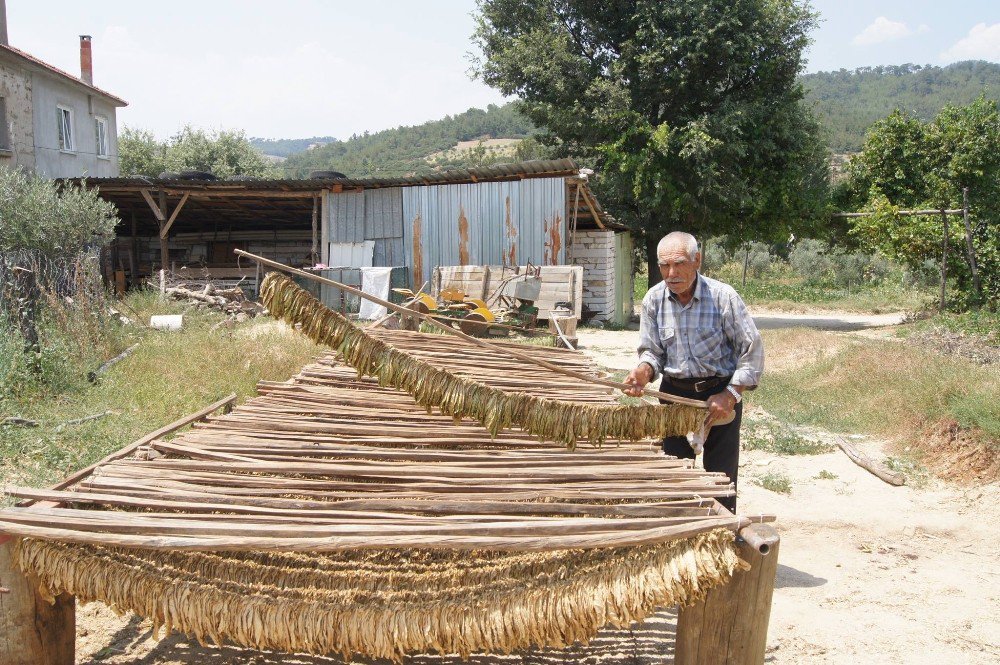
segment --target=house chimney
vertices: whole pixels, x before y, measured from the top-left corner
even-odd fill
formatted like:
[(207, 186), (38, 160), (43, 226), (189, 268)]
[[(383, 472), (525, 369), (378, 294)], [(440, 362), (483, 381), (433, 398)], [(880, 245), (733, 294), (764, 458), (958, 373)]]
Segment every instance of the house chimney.
[(90, 35), (80, 35), (80, 42), (81, 80), (89, 85), (93, 85), (92, 45), (91, 42), (92, 39)]
[(0, 0), (0, 44), (5, 45), (9, 45), (7, 23), (6, 4), (5, 0)]

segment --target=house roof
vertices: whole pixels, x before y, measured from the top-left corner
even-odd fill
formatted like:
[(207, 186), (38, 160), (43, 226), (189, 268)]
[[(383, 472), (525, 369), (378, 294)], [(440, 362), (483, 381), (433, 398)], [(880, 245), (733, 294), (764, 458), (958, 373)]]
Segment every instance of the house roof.
[(34, 66), (78, 85), (113, 102), (115, 106), (123, 107), (128, 105), (126, 101), (110, 93), (90, 84), (85, 83), (81, 79), (51, 65), (35, 57), (28, 53), (14, 47), (7, 45), (0, 44), (0, 55), (4, 54), (8, 54), (30, 65)]
[[(481, 168), (444, 171), (428, 175), (392, 178), (254, 179), (220, 180), (165, 179), (137, 176), (113, 178), (66, 178), (59, 182), (98, 190), (101, 197), (116, 204), (121, 218), (127, 220), (135, 215), (142, 232), (158, 228), (146, 198), (162, 192), (168, 198), (166, 216), (182, 197), (186, 197), (183, 211), (177, 219), (175, 231), (208, 225), (213, 228), (233, 224), (247, 230), (298, 227), (309, 228), (315, 198), (326, 190), (335, 192), (394, 187), (463, 184), (549, 177), (565, 178), (568, 186), (580, 186), (593, 204), (593, 208), (582, 198), (574, 197), (579, 218), (586, 226), (594, 224), (617, 230), (626, 229), (601, 208), (587, 186), (587, 179), (579, 177), (580, 169), (572, 159), (538, 160)], [(599, 222), (593, 222), (594, 211)]]
[(106, 192), (119, 189), (144, 188), (161, 189), (182, 192), (224, 192), (283, 191), (292, 192), (315, 191), (326, 189), (367, 189), (445, 184), (460, 184), (514, 180), (543, 177), (564, 177), (579, 174), (579, 168), (572, 159), (537, 160), (478, 168), (449, 170), (430, 174), (388, 178), (373, 177), (361, 178), (275, 179), (201, 180), (183, 179), (166, 179), (138, 176), (111, 178), (82, 178), (68, 179), (68, 183), (86, 181), (88, 187), (96, 186)]

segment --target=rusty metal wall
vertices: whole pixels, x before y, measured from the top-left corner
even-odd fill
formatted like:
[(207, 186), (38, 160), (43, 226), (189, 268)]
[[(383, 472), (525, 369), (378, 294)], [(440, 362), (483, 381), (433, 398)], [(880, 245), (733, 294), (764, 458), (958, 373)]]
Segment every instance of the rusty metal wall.
[(411, 267), (411, 277), (415, 285), (428, 278), (435, 266), (499, 264), (523, 265), (529, 262), (538, 265), (558, 265), (566, 260), (565, 180), (561, 177), (513, 181), (409, 187), (402, 189), (405, 264)]

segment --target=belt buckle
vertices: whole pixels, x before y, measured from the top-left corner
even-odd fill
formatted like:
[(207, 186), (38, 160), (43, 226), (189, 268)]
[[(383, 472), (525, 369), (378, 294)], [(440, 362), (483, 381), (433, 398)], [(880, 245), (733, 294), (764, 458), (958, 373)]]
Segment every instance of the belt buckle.
[(712, 387), (712, 383), (713, 379), (704, 379), (706, 380), (699, 381), (694, 384), (694, 388), (695, 392), (701, 392), (708, 389)]

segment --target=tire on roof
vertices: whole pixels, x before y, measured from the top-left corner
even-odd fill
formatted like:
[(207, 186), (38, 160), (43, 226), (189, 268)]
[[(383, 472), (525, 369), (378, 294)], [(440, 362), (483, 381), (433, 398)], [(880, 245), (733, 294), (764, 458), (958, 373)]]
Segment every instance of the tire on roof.
[(191, 180), (202, 180), (209, 181), (218, 179), (215, 175), (209, 172), (193, 170), (181, 170), (179, 174), (180, 179)]

